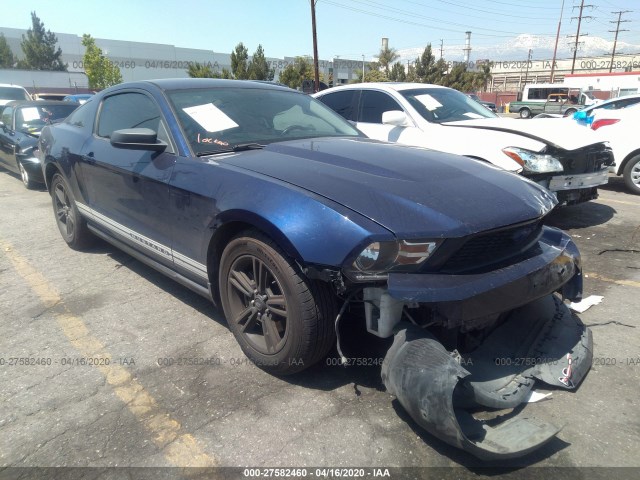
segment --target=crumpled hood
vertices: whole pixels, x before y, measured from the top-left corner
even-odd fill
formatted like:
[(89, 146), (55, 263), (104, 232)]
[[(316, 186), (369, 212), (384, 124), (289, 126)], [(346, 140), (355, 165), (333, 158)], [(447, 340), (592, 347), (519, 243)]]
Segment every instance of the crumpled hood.
[(526, 120), (511, 118), (488, 118), (445, 123), (442, 125), (456, 127), (482, 129), (499, 131), (526, 136), (535, 140), (567, 150), (574, 150), (600, 142), (591, 130), (583, 128), (570, 118), (535, 118)]
[(457, 237), (537, 218), (546, 213), (556, 204), (553, 196), (540, 186), (523, 178), (476, 160), (425, 149), (356, 138), (318, 138), (270, 144), (264, 149), (230, 155), (220, 162), (269, 176), (299, 187), (338, 203), (376, 222), (398, 235), (410, 237)]

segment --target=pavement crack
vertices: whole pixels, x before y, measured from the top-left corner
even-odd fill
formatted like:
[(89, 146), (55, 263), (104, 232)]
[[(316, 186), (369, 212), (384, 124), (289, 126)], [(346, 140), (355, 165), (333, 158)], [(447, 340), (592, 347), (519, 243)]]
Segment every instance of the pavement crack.
[(614, 252), (636, 253), (640, 253), (640, 250), (632, 249), (606, 249), (599, 252), (598, 255), (601, 255), (605, 253)]
[(613, 320), (605, 322), (599, 323), (586, 324), (585, 326), (588, 327), (603, 326), (607, 325), (612, 324), (623, 326), (630, 328), (636, 328), (636, 326), (623, 323), (618, 321)]

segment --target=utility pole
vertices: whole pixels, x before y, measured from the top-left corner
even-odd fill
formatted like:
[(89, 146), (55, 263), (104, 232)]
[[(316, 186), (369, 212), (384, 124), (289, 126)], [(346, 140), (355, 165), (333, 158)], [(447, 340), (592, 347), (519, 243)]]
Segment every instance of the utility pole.
[[(573, 58), (571, 72), (572, 75), (574, 72), (576, 59), (580, 34), (581, 21), (584, 18), (593, 18), (589, 16), (583, 17), (583, 10), (585, 6), (584, 4), (584, 0), (581, 0), (579, 15), (580, 16), (571, 18), (577, 18), (578, 20), (576, 39), (575, 41)], [(587, 8), (593, 7), (593, 5), (586, 5)]]
[(529, 65), (531, 61), (532, 55), (532, 49), (529, 49), (528, 54), (527, 62), (527, 66), (525, 74), (525, 78), (524, 81), (525, 85), (527, 84), (527, 80), (529, 68)]
[(562, 0), (561, 14), (559, 19), (556, 38), (555, 43), (552, 63), (551, 68), (550, 79), (550, 83), (554, 83), (554, 76), (556, 60), (557, 50), (558, 45), (562, 19), (563, 15), (564, 4), (564, 0)]
[(318, 92), (320, 84), (319, 83), (319, 70), (318, 59), (317, 38), (316, 27), (315, 6), (318, 0), (310, 0), (311, 7), (312, 27), (313, 44), (314, 66), (314, 92)]
[(444, 58), (443, 57), (443, 39), (440, 39), (440, 59)]
[[(621, 20), (622, 14), (630, 12), (630, 10), (626, 10), (624, 11), (610, 12), (614, 14), (618, 13), (618, 18), (617, 22), (615, 21), (610, 21), (610, 23), (617, 23), (614, 42), (610, 64), (609, 73), (611, 73), (613, 68), (616, 49), (617, 44), (618, 34), (621, 31), (629, 31), (627, 30), (620, 30), (620, 23), (625, 23), (630, 21), (628, 20)], [(612, 30), (608, 32), (613, 32)]]

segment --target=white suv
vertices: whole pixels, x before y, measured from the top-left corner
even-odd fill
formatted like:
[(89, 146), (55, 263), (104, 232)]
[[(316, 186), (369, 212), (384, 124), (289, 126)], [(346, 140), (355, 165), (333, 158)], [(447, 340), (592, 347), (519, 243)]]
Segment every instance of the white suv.
[(636, 194), (640, 194), (640, 140), (637, 135), (637, 128), (640, 123), (640, 102), (622, 109), (612, 110), (603, 109), (594, 111), (591, 117), (591, 128), (599, 139), (609, 142), (613, 151), (615, 164), (610, 167), (610, 171), (618, 175), (622, 175), (626, 186), (629, 191)]
[(417, 83), (365, 83), (341, 86), (321, 91), (314, 96), (358, 127), (364, 134), (371, 138), (433, 149), (480, 159), (512, 172), (519, 173), (553, 191), (561, 204), (571, 204), (586, 201), (597, 197), (597, 186), (608, 182), (607, 167), (614, 162), (610, 148), (591, 131), (576, 124), (558, 119), (523, 120), (508, 118), (500, 118), (486, 108), (456, 90), (440, 86)]
[(0, 107), (11, 101), (18, 100), (33, 100), (27, 90), (20, 86), (11, 84), (0, 84)]

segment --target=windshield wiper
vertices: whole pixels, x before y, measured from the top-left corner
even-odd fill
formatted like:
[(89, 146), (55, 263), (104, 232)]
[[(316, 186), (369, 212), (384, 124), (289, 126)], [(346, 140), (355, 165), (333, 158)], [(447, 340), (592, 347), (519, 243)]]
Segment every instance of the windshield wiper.
[(255, 143), (251, 143), (237, 144), (232, 147), (232, 151), (236, 152), (243, 151), (261, 149), (265, 147), (265, 145), (257, 143), (253, 142)]
[(223, 153), (238, 152), (244, 151), (261, 149), (265, 147), (265, 145), (253, 142), (251, 143), (237, 144), (232, 147), (228, 148), (223, 148), (214, 151), (210, 151), (200, 152), (196, 154), (198, 157), (219, 154)]

